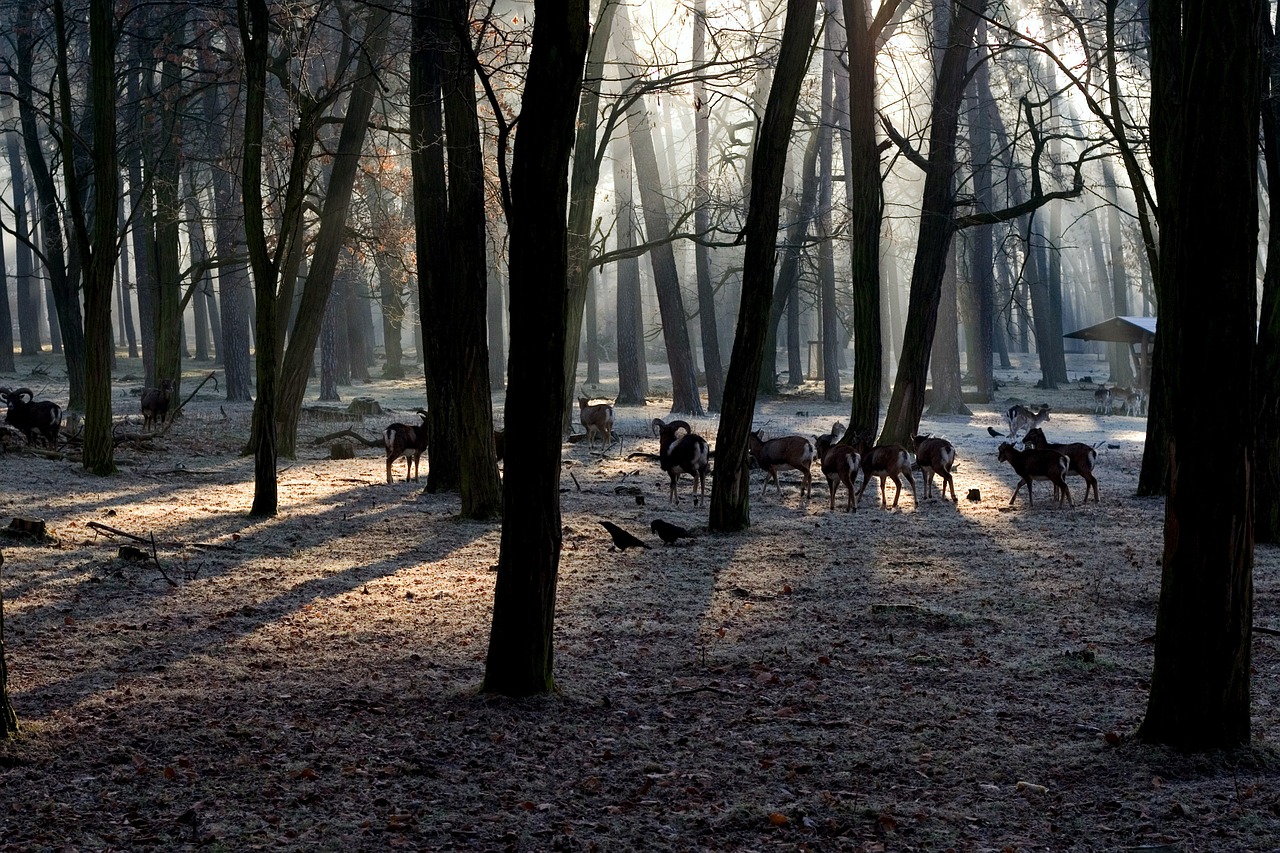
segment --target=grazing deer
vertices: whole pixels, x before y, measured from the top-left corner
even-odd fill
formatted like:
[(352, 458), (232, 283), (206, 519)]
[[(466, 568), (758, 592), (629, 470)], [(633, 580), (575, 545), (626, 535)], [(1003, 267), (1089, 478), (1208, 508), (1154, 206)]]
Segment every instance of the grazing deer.
[(1012, 441), (1020, 430), (1039, 427), (1041, 423), (1048, 421), (1050, 417), (1048, 404), (1043, 404), (1038, 412), (1021, 405), (1015, 405), (1008, 409), (1007, 418), (1009, 429), (1009, 437)]

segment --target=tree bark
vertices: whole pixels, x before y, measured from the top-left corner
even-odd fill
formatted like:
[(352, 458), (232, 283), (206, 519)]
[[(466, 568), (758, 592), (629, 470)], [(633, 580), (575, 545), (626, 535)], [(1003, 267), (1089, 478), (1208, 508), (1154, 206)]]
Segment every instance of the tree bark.
[[(697, 384), (692, 350), (673, 247), (670, 238), (670, 224), (650, 120), (643, 99), (639, 98), (628, 111), (628, 126), (647, 240), (654, 245), (648, 253), (652, 266), (672, 387), (673, 398), (671, 413), (702, 416), (703, 412)], [(624, 61), (629, 60), (634, 64), (635, 51), (631, 41), (631, 29), (625, 6), (617, 11), (623, 45)]]
[[(39, 309), (37, 283), (33, 275), (32, 253), (30, 248), (22, 238), (15, 241), (15, 285), (17, 301), (20, 347), (22, 355), (34, 355), (40, 352)], [(6, 134), (6, 144), (11, 182), (14, 214), (14, 229), (19, 236), (30, 240), (31, 234), (28, 224), (25, 181), (26, 177), (20, 154), (20, 138), (17, 131), (12, 130)]]
[[(724, 391), (724, 368), (720, 347), (715, 294), (712, 279), (711, 248), (699, 242), (694, 246), (699, 318), (704, 369), (706, 376), (709, 413), (719, 412)], [(708, 234), (711, 224), (710, 208), (709, 167), (710, 140), (709, 123), (711, 107), (707, 99), (705, 82), (700, 75), (693, 82), (695, 118), (695, 182), (696, 188), (694, 221), (695, 231), (702, 236)], [(705, 64), (706, 18), (706, 0), (695, 0), (693, 12), (693, 46), (692, 61), (695, 68)]]
[[(1257, 239), (1257, 139), (1259, 120), (1259, 3), (1251, 2), (1223, 5), (1202, 0), (1152, 3), (1153, 48), (1152, 163), (1161, 192), (1160, 267), (1161, 344), (1167, 348), (1172, 421), (1167, 451), (1170, 464), (1160, 596), (1150, 694), (1138, 738), (1187, 750), (1234, 748), (1250, 740), (1250, 706), (1253, 539), (1252, 431), (1247, 428), (1221, 432), (1221, 423), (1248, 424), (1255, 413), (1251, 372), (1238, 367), (1253, 360), (1255, 332), (1255, 262)], [(1205, 407), (1199, 389), (1215, 387), (1215, 405)], [(1217, 435), (1212, 455), (1202, 452), (1203, 435)]]
[(567, 260), (566, 227), (569, 161), (588, 36), (588, 0), (535, 0), (534, 31), (522, 105), (521, 132), (515, 147), (512, 170), (510, 240), (511, 351), (506, 422), (522, 424), (519, 433), (510, 435), (505, 467), (504, 514), (493, 615), (482, 691), (517, 696), (548, 692), (553, 689), (555, 595), (562, 538), (559, 493), (563, 411), (566, 402), (562, 360), (564, 351)]
[(814, 35), (816, 0), (788, 0), (785, 26), (773, 84), (756, 142), (751, 169), (751, 197), (745, 229), (746, 242), (741, 303), (717, 438), (709, 523), (711, 530), (727, 532), (743, 530), (750, 525), (749, 470), (746, 463), (748, 434), (754, 412), (772, 293), (777, 242), (777, 226), (787, 154), (801, 85)]
[(12, 332), (13, 325), (9, 299), (9, 280), (3, 245), (3, 240), (0, 240), (0, 372), (7, 373), (15, 372), (14, 350)]
[(819, 142), (818, 259), (820, 294), (820, 312), (824, 399), (829, 402), (841, 402), (840, 373), (840, 356), (843, 349), (837, 301), (834, 262), (834, 232), (832, 218), (833, 175), (832, 171), (835, 119), (835, 68), (839, 51), (837, 18), (838, 0), (824, 0), (824, 44), (821, 91), (821, 120), (819, 128)]
[[(643, 406), (648, 394), (647, 369), (638, 257), (620, 259), (616, 265), (616, 299), (619, 390), (615, 405)], [(613, 141), (614, 185), (616, 200), (616, 238), (618, 250), (628, 249), (636, 244), (636, 217), (634, 205), (633, 168), (629, 141), (626, 134), (619, 134)]]
[(590, 284), (590, 258), (592, 242), (595, 198), (602, 160), (602, 150), (598, 150), (597, 134), (600, 123), (599, 106), (605, 74), (605, 60), (618, 0), (601, 0), (589, 43), (578, 115), (570, 182), (568, 221), (569, 292), (566, 319), (566, 346), (563, 358), (567, 401), (566, 424), (572, 423), (571, 403), (575, 395), (580, 345)]
[[(1280, 543), (1280, 502), (1273, 499), (1280, 489), (1280, 194), (1272, 198), (1269, 211), (1266, 267), (1264, 272), (1258, 346), (1255, 354), (1254, 367), (1257, 401), (1255, 460), (1255, 492), (1254, 509), (1256, 542)], [(1263, 151), (1269, 188), (1280, 189), (1280, 96), (1280, 48), (1273, 25), (1264, 10), (1261, 33), (1263, 52), (1262, 103)]]
[(111, 393), (111, 360), (114, 353), (111, 321), (112, 291), (117, 255), (119, 191), (117, 155), (115, 54), (116, 48), (114, 6), (109, 0), (93, 0), (90, 6), (90, 94), (93, 134), (92, 156), (94, 183), (92, 222), (78, 234), (91, 229), (91, 243), (82, 249), (82, 256), (88, 260), (87, 275), (84, 282), (85, 324), (86, 393), (82, 464), (87, 471), (101, 476), (114, 472)]
[(952, 235), (953, 177), (958, 119), (968, 61), (978, 19), (985, 9), (985, 0), (970, 4), (956, 5), (937, 79), (931, 115), (930, 141), (920, 217), (920, 226), (912, 277), (902, 355), (880, 442), (884, 444), (909, 444), (918, 428), (923, 409), (926, 374), (936, 326), (942, 283), (942, 275)]
[[(1128, 294), (1129, 288), (1127, 277), (1117, 185), (1113, 168), (1105, 159), (1102, 165), (1108, 203), (1107, 224), (1109, 243), (1110, 279), (1112, 295), (1111, 313), (1116, 316), (1124, 316), (1130, 313)], [(1135, 381), (1129, 344), (1115, 343), (1109, 347), (1110, 378), (1113, 385), (1131, 386)]]
[(955, 414), (972, 415), (963, 401), (959, 355), (957, 303), (957, 243), (953, 241), (943, 274), (938, 314), (938, 323), (931, 355), (932, 390), (929, 405), (930, 415)]
[[(486, 318), (487, 265), (482, 154), (476, 105), (474, 71), (464, 42), (468, 8), (458, 0), (442, 0), (420, 20), (428, 32), (423, 37), (437, 39), (444, 128), (443, 148), (447, 155), (447, 195), (430, 200), (417, 193), (414, 207), (424, 213), (418, 224), (420, 281), (424, 281), (424, 313), (431, 318), (431, 383), (428, 387), (432, 432), (432, 450), (427, 492), (459, 488), (464, 518), (494, 518), (502, 507), (493, 440), (492, 406), (489, 386)], [(428, 212), (437, 222), (443, 217), (445, 241), (423, 239)], [(423, 259), (439, 260), (444, 253), (448, 278), (423, 269)], [(440, 182), (439, 162), (434, 162), (434, 183)]]
[(320, 215), (320, 227), (313, 246), (301, 300), (281, 369), (278, 406), (280, 454), (295, 456), (298, 421), (327, 300), (332, 287), (339, 253), (345, 240), (347, 214), (370, 115), (378, 87), (376, 70), (385, 48), (390, 9), (374, 4), (367, 13), (353, 90), (350, 95)]
[[(971, 358), (967, 368), (976, 386), (977, 395), (986, 403), (994, 398), (993, 350), (996, 319), (993, 262), (993, 224), (970, 228), (970, 241), (968, 289), (973, 312), (968, 335)], [(991, 136), (991, 116), (997, 105), (990, 99), (989, 68), (987, 61), (981, 61), (974, 70), (974, 81), (969, 90), (970, 112), (969, 133), (976, 212), (988, 212), (995, 209)], [(980, 51), (986, 46), (985, 21), (979, 23), (976, 38)]]

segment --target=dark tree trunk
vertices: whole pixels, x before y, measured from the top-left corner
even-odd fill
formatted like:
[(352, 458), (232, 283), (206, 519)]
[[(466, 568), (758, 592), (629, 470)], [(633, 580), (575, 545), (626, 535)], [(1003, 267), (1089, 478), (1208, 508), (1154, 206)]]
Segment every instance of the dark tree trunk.
[[(1255, 426), (1256, 441), (1254, 457), (1255, 491), (1254, 509), (1256, 542), (1280, 543), (1280, 502), (1273, 498), (1280, 490), (1280, 191), (1271, 197), (1266, 264), (1263, 281), (1259, 341), (1254, 361), (1257, 407)], [(1280, 46), (1269, 18), (1264, 13), (1262, 34), (1264, 70), (1262, 94), (1262, 118), (1265, 165), (1270, 187), (1280, 190), (1280, 100)]]
[[(390, 251), (376, 251), (373, 260), (378, 280), (378, 290), (384, 345), (383, 379), (402, 379), (406, 375), (403, 363), (403, 350), (401, 338), (404, 319), (404, 305), (400, 284), (393, 270)], [(375, 229), (382, 231), (389, 227), (390, 221), (383, 189), (375, 177), (371, 173), (366, 180), (366, 195)]]
[[(492, 405), (488, 380), (487, 332), (485, 326), (487, 275), (482, 151), (476, 107), (474, 70), (460, 36), (465, 30), (468, 8), (459, 0), (442, 0), (417, 19), (426, 30), (422, 37), (438, 39), (444, 128), (444, 149), (447, 154), (447, 196), (429, 200), (419, 191), (427, 185), (415, 183), (415, 209), (444, 222), (445, 245), (425, 237), (426, 216), (417, 219), (420, 280), (425, 282), (423, 306), (431, 324), (431, 370), (434, 381), (428, 388), (432, 421), (432, 452), (427, 491), (459, 488), (464, 518), (494, 518), (502, 507), (493, 441)], [(424, 259), (439, 260), (444, 253), (448, 278), (424, 268)], [(432, 158), (443, 153), (437, 140)], [(437, 170), (433, 180), (437, 182), (444, 176)], [(437, 476), (437, 466), (449, 474)], [(430, 99), (429, 90), (417, 90)], [(426, 50), (421, 60), (431, 61)], [(446, 455), (455, 459), (445, 466)], [(435, 411), (444, 407), (443, 417)]]
[(115, 34), (116, 30), (113, 4), (100, 0), (90, 5), (90, 90), (92, 114), (92, 168), (94, 179), (92, 221), (77, 228), (82, 237), (91, 235), (90, 244), (82, 247), (82, 256), (88, 260), (87, 274), (84, 282), (86, 385), (83, 455), (83, 468), (99, 476), (114, 472), (111, 393), (112, 328), (111, 319), (112, 290), (117, 256), (119, 194), (116, 116)]
[(220, 265), (217, 271), (222, 332), (220, 354), (224, 368), (227, 402), (248, 402), (251, 398), (250, 328), (255, 315), (252, 309), (253, 297), (246, 264), (235, 259), (243, 257), (246, 251), (240, 219), (241, 178), (236, 169), (242, 161), (240, 145), (243, 140), (237, 114), (229, 116), (227, 128), (220, 122), (215, 123), (216, 138), (211, 141), (211, 147), (220, 154), (212, 168), (215, 243)]
[(12, 331), (13, 325), (9, 300), (9, 281), (3, 244), (3, 240), (0, 240), (0, 372), (11, 373), (15, 371), (14, 351)]
[(534, 30), (522, 106), (521, 133), (515, 149), (512, 170), (510, 251), (511, 353), (506, 422), (523, 425), (506, 457), (502, 535), (492, 623), (482, 690), (519, 697), (553, 690), (555, 596), (562, 536), (559, 492), (563, 414), (566, 401), (563, 371), (567, 261), (567, 183), (576, 109), (588, 37), (587, 0), (535, 0)]
[(368, 317), (368, 298), (364, 286), (363, 270), (357, 266), (357, 262), (349, 249), (343, 249), (339, 263), (341, 311), (345, 322), (349, 373), (348, 384), (370, 382), (369, 370)]
[(958, 120), (967, 66), (977, 22), (985, 7), (985, 0), (970, 4), (956, 5), (938, 75), (931, 115), (930, 139), (916, 253), (913, 269), (902, 355), (880, 443), (908, 444), (918, 428), (923, 409), (926, 376), (937, 320), (943, 273), (952, 235), (953, 177)]
[(709, 523), (711, 530), (731, 532), (750, 526), (749, 471), (747, 464), (747, 436), (752, 423), (770, 308), (777, 242), (777, 226), (785, 167), (799, 93), (813, 38), (816, 0), (788, 0), (786, 22), (774, 81), (757, 138), (751, 170), (751, 195), (745, 231), (746, 243), (741, 303), (717, 438)]
[[(579, 352), (591, 283), (589, 265), (594, 227), (594, 205), (602, 160), (597, 143), (601, 89), (604, 83), (606, 54), (618, 5), (617, 0), (601, 0), (588, 49), (578, 115), (570, 182), (568, 221), (569, 292), (566, 319), (566, 348), (563, 356), (567, 405), (565, 414), (567, 427), (576, 419), (576, 410), (572, 404), (577, 377)], [(588, 376), (587, 382), (598, 381), (598, 362), (595, 381)]]
[(797, 388), (805, 382), (805, 368), (801, 355), (802, 341), (800, 300), (801, 292), (798, 279), (788, 295), (786, 316), (787, 326), (786, 344), (788, 367), (789, 385)]
[(38, 197), (39, 222), (48, 279), (50, 334), (53, 352), (65, 355), (70, 391), (69, 408), (82, 411), (85, 406), (85, 370), (84, 331), (78, 291), (80, 283), (78, 266), (68, 254), (61, 218), (59, 196), (42, 148), (37, 130), (33, 87), (34, 47), (34, 7), (30, 7), (26, 23), (17, 30), (19, 111), (26, 156)]
[[(1255, 413), (1251, 371), (1238, 369), (1254, 359), (1257, 222), (1257, 135), (1259, 120), (1259, 3), (1221, 4), (1190, 0), (1182, 4), (1152, 3), (1152, 151), (1161, 207), (1159, 279), (1162, 345), (1167, 349), (1172, 420), (1168, 449), (1171, 473), (1166, 508), (1164, 553), (1150, 695), (1139, 739), (1191, 750), (1234, 748), (1249, 743), (1253, 544), (1252, 430), (1220, 430), (1221, 423), (1248, 424)], [(1206, 407), (1200, 391), (1214, 387), (1216, 404)], [(1203, 436), (1216, 435), (1213, 454), (1202, 452)]]
[(298, 310), (281, 368), (278, 407), (280, 453), (292, 457), (296, 452), (297, 426), (308, 378), (314, 363), (314, 354), (340, 251), (345, 240), (347, 215), (362, 148), (378, 86), (376, 70), (385, 48), (390, 11), (386, 6), (373, 5), (367, 11), (355, 76), (323, 200), (320, 221)]
[[(715, 295), (712, 279), (711, 248), (700, 243), (694, 246), (699, 318), (704, 369), (706, 376), (709, 413), (719, 412), (724, 391), (724, 369), (720, 346)], [(695, 169), (696, 190), (694, 221), (695, 231), (702, 236), (709, 232), (711, 223), (709, 176), (710, 135), (709, 131), (710, 105), (707, 100), (705, 81), (699, 75), (693, 83), (696, 158)], [(692, 62), (695, 68), (705, 63), (706, 19), (706, 0), (695, 0)]]
[(255, 490), (250, 515), (255, 516), (274, 516), (278, 513), (277, 452), (277, 389), (279, 344), (277, 338), (277, 288), (279, 269), (268, 250), (265, 231), (262, 189), (262, 160), (270, 15), (265, 0), (238, 0), (239, 23), (244, 59), (245, 112), (242, 165), (243, 211), (246, 241), (254, 278), (256, 309), (257, 389), (251, 439), (255, 460), (254, 468)]
[[(648, 392), (639, 266), (638, 258), (624, 258), (616, 263), (616, 298), (619, 393), (615, 403), (619, 405), (641, 406), (645, 404)], [(632, 248), (636, 241), (632, 162), (627, 134), (620, 134), (613, 141), (614, 182), (617, 213), (617, 250)]]
[[(32, 255), (30, 247), (21, 239), (15, 242), (16, 288), (20, 344), (22, 355), (34, 355), (40, 352), (39, 307), (37, 283), (33, 273)], [(15, 130), (6, 133), (6, 145), (11, 179), (14, 216), (14, 229), (18, 235), (30, 239), (31, 233), (28, 225), (26, 197), (25, 172), (20, 155), (20, 136)]]
[[(322, 402), (337, 402), (341, 400), (338, 390), (338, 333), (340, 305), (344, 300), (341, 274), (327, 301), (319, 342), (320, 358), (320, 384), (318, 400)], [(348, 363), (347, 379), (349, 384), (349, 361)], [(346, 326), (343, 321), (342, 326), (345, 333)]]
[[(180, 223), (182, 212), (179, 191), (179, 178), (181, 158), (180, 140), (183, 132), (181, 117), (183, 71), (180, 54), (167, 50), (159, 72), (159, 88), (149, 93), (158, 106), (156, 136), (150, 140), (148, 161), (155, 198), (154, 224), (155, 296), (151, 318), (154, 342), (153, 367), (157, 387), (163, 380), (172, 380), (175, 394), (181, 391), (181, 367), (185, 349), (182, 307), (180, 243)], [(181, 44), (185, 38), (186, 8), (178, 6), (168, 11), (165, 38), (169, 44)]]
[[(121, 239), (119, 243), (119, 297), (121, 315), (120, 320), (128, 350), (128, 358), (135, 359), (139, 357), (136, 328), (133, 311), (133, 302), (131, 294), (132, 286), (130, 275), (132, 268), (128, 240)], [(121, 204), (118, 216), (118, 232), (123, 235), (127, 226), (123, 206)], [(118, 195), (123, 198), (122, 189), (117, 189)]]

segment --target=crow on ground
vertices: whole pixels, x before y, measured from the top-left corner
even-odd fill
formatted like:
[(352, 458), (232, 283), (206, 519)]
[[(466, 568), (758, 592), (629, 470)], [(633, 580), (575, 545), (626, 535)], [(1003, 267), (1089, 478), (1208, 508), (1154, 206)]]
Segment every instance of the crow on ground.
[(1002, 437), (1005, 435), (1000, 432), (989, 426), (987, 429), (988, 432), (991, 437)]
[(666, 544), (673, 544), (682, 538), (694, 539), (693, 535), (687, 529), (660, 519), (655, 519), (650, 526), (652, 531)]
[(648, 545), (620, 527), (608, 521), (601, 521), (600, 524), (608, 531), (614, 546), (610, 550), (617, 550), (625, 552), (628, 547), (637, 547), (649, 549)]

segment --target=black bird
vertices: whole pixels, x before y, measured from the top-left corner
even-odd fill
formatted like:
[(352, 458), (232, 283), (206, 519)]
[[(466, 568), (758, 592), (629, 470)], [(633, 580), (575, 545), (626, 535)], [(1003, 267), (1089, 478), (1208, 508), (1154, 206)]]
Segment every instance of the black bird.
[(991, 437), (1002, 437), (1005, 435), (1000, 432), (989, 426), (987, 429), (988, 432)]
[(648, 545), (620, 527), (608, 521), (599, 522), (609, 533), (614, 545), (610, 550), (617, 550), (625, 552), (628, 547), (637, 547), (649, 549)]
[(693, 535), (687, 529), (660, 519), (655, 519), (650, 526), (652, 531), (666, 544), (673, 544), (682, 538), (694, 539)]

